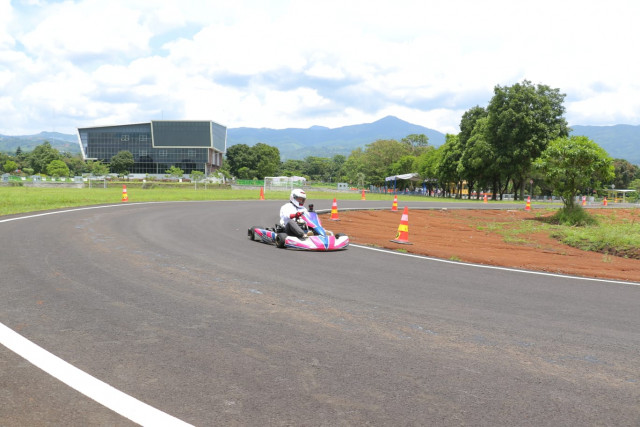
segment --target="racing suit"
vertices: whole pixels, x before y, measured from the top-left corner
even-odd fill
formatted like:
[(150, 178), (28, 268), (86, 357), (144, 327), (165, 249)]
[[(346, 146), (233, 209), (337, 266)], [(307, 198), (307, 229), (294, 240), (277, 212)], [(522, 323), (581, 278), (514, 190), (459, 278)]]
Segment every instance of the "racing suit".
[(307, 235), (295, 221), (296, 213), (303, 215), (309, 214), (307, 210), (304, 206), (300, 207), (296, 207), (293, 203), (287, 202), (281, 207), (280, 212), (280, 224), (285, 228), (285, 232), (289, 235), (295, 236), (299, 238), (303, 238)]

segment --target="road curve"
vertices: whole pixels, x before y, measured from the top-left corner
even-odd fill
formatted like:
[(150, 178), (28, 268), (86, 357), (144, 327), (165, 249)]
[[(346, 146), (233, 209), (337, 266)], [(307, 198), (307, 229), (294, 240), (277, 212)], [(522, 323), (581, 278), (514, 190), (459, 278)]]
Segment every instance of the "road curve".
[[(212, 201), (117, 205), (21, 218), (0, 218), (1, 324), (82, 371), (164, 414), (194, 425), (536, 425), (640, 425), (640, 286), (457, 265), (354, 246), (338, 253), (308, 253), (283, 250), (246, 239), (247, 227), (274, 224), (281, 201)], [(6, 347), (0, 346), (0, 425), (131, 425), (132, 419), (97, 402), (32, 365)], [(380, 207), (380, 202), (344, 201), (339, 208)], [(316, 201), (316, 209), (330, 209), (331, 201)], [(412, 202), (410, 208), (434, 207), (434, 203)], [(339, 224), (324, 225), (339, 232)]]

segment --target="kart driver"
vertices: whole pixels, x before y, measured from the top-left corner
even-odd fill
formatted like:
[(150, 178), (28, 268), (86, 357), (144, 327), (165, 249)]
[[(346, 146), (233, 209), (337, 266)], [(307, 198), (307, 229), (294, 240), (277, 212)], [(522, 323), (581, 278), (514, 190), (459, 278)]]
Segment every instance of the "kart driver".
[(306, 234), (298, 224), (297, 225), (296, 219), (303, 215), (308, 214), (307, 209), (303, 206), (306, 199), (306, 193), (301, 189), (295, 189), (291, 191), (290, 197), (290, 201), (283, 205), (280, 210), (280, 224), (285, 228), (285, 232), (289, 235), (295, 236), (302, 239), (306, 239)]

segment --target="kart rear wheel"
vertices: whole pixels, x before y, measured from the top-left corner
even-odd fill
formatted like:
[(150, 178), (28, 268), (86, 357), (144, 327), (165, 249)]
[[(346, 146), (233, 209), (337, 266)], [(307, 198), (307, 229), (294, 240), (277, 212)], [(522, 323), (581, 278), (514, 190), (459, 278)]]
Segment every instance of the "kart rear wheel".
[(283, 248), (285, 247), (285, 243), (287, 236), (287, 234), (285, 233), (278, 233), (276, 236), (276, 246), (279, 248)]
[(333, 236), (337, 239), (338, 239), (346, 234), (338, 233)]

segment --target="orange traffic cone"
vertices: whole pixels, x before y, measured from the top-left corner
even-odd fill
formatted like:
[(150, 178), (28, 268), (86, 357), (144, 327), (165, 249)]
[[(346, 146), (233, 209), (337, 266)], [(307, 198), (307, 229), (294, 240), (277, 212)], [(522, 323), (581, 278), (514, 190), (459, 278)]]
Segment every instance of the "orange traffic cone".
[(330, 220), (339, 221), (338, 215), (337, 202), (335, 197), (333, 200), (333, 204), (332, 204)]
[(488, 194), (484, 193), (483, 203), (488, 203), (487, 195)]
[(398, 209), (398, 202), (397, 195), (395, 195), (394, 198), (391, 210), (393, 211), (397, 211)]
[(586, 206), (586, 196), (582, 196), (582, 206)]
[(365, 190), (363, 188), (362, 193), (361, 200), (366, 200), (365, 194)]
[(531, 210), (531, 206), (530, 197), (529, 195), (528, 197), (525, 208), (526, 211), (530, 211)]
[(124, 184), (123, 183), (122, 198), (122, 202), (126, 202), (128, 201), (128, 197), (126, 185)]
[(402, 215), (400, 225), (399, 225), (395, 239), (391, 240), (391, 242), (399, 243), (404, 244), (413, 244), (408, 241), (408, 206), (404, 206), (404, 211)]
[(603, 206), (607, 206), (608, 204), (607, 199), (608, 198), (604, 197), (603, 202)]
[(260, 188), (260, 192), (259, 199), (261, 200), (265, 200), (264, 195), (264, 191), (263, 187)]

